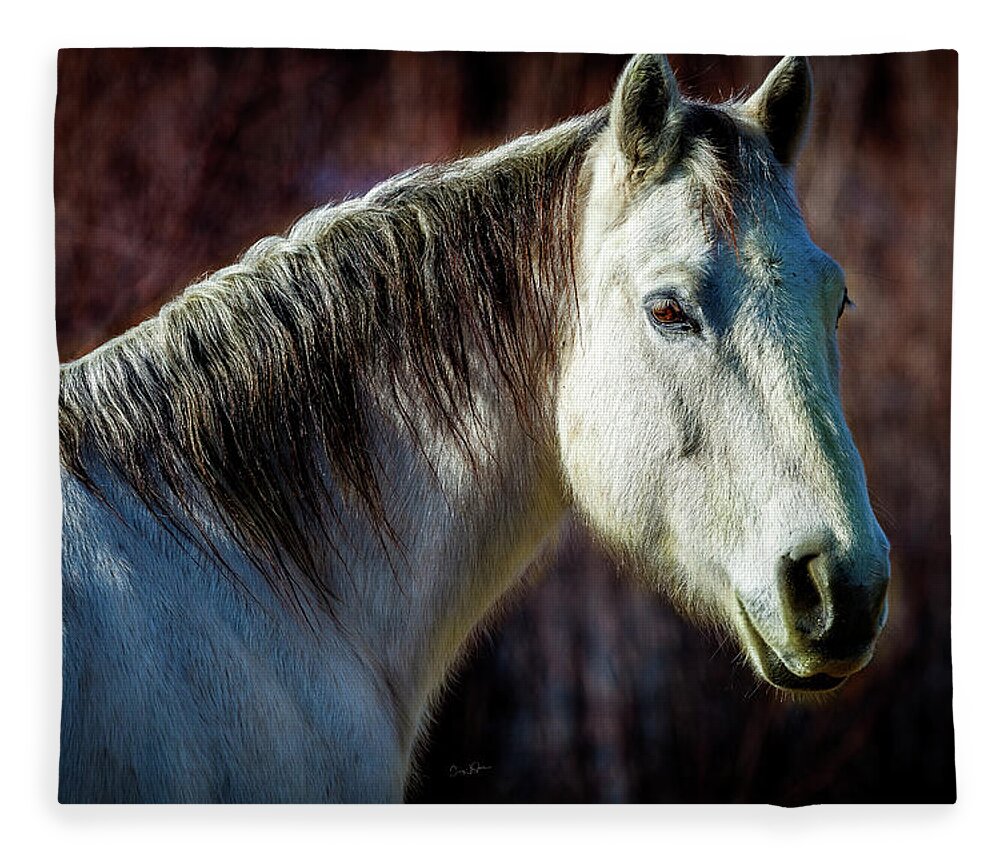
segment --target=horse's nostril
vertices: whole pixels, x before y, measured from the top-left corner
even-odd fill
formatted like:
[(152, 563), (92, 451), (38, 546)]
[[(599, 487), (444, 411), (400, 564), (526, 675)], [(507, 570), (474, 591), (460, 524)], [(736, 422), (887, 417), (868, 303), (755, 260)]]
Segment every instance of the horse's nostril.
[(811, 540), (782, 556), (778, 567), (780, 602), (784, 625), (785, 646), (801, 656), (806, 655), (813, 661), (850, 663), (869, 653), (884, 622), (885, 598), (889, 575), (887, 562), (876, 562), (859, 553), (852, 555), (835, 552), (831, 545)]
[(818, 554), (809, 554), (796, 559), (784, 558), (782, 581), (782, 596), (788, 619), (797, 632), (807, 637), (817, 637), (822, 634), (826, 626), (823, 592), (818, 577), (818, 566), (820, 558)]

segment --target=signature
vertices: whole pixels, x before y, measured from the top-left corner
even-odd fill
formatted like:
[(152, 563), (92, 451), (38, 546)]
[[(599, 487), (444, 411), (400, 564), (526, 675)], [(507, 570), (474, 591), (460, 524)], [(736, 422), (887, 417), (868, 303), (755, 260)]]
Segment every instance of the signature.
[(462, 769), (455, 765), (451, 765), (449, 769), (449, 777), (466, 776), (473, 776), (492, 769), (491, 766), (484, 765), (475, 760)]

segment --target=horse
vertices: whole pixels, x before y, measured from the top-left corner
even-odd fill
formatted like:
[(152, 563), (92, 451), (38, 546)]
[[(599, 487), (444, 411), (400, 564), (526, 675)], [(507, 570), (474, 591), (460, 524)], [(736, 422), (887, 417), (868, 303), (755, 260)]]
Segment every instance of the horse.
[(813, 243), (795, 198), (794, 172), (810, 119), (813, 80), (806, 58), (783, 58), (753, 94), (712, 105), (683, 97), (665, 56), (639, 54), (628, 61), (606, 107), (475, 156), (406, 171), (357, 198), (308, 213), (285, 236), (262, 239), (234, 264), (189, 287), (155, 316), (61, 369), (59, 410), (63, 516), (63, 685), (59, 795), (60, 802), (393, 802), (402, 800), (433, 706), (464, 643), (512, 589), (569, 510), (646, 584), (702, 623), (729, 631), (760, 679), (806, 697), (835, 689), (868, 663), (887, 615), (888, 543), (870, 505), (863, 466), (839, 402), (837, 325), (849, 301), (843, 271)]

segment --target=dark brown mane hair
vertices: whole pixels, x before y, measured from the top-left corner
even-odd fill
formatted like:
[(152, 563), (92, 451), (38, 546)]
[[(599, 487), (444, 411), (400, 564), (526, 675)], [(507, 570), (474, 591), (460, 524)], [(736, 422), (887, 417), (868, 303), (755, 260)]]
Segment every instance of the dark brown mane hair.
[[(60, 459), (65, 470), (103, 499), (106, 479), (122, 481), (168, 529), (195, 541), (233, 574), (202, 524), (211, 512), (279, 595), (301, 606), (304, 595), (316, 594), (331, 610), (336, 600), (315, 558), (338, 556), (337, 535), (316, 534), (315, 524), (339, 517), (330, 484), (391, 539), (369, 433), (374, 391), (386, 396), (416, 437), (412, 403), (468, 451), (473, 401), (473, 355), (486, 356), (495, 384), (507, 394), (519, 418), (525, 418), (538, 376), (553, 367), (559, 346), (558, 309), (574, 298), (573, 239), (582, 168), (595, 138), (609, 123), (606, 108), (511, 144), (501, 153), (416, 169), (380, 184), (362, 199), (317, 209), (300, 220), (285, 237), (269, 237), (249, 249), (239, 262), (195, 284), (146, 322), (60, 370)], [(738, 122), (717, 107), (687, 103), (682, 158), (702, 194), (716, 228), (728, 236), (734, 228), (734, 196), (754, 152)]]
[(393, 398), (406, 418), (405, 393), (416, 396), (439, 425), (466, 446), (472, 394), (470, 353), (489, 355), (489, 365), (521, 414), (538, 372), (555, 359), (557, 340), (553, 333), (558, 293), (572, 288), (574, 213), (581, 167), (595, 135), (607, 124), (604, 110), (515, 142), (503, 156), (420, 168), (383, 183), (362, 199), (315, 210), (297, 223), (287, 236), (261, 240), (235, 264), (190, 287), (156, 316), (85, 357), (62, 368), (59, 400), (61, 464), (99, 496), (101, 471), (123, 480), (164, 524), (212, 546), (190, 501), (193, 480), (237, 543), (278, 592), (299, 602), (303, 584), (329, 602), (335, 599), (316, 563), (312, 523), (328, 521), (331, 508), (327, 475), (378, 524), (387, 526), (368, 431), (371, 387)]

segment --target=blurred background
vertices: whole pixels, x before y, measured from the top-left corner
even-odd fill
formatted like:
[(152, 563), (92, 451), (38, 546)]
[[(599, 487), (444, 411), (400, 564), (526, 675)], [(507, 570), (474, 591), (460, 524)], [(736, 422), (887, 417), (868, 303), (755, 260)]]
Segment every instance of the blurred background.
[[(567, 521), (557, 550), (466, 656), (437, 713), (408, 796), (413, 802), (943, 802), (955, 799), (950, 640), (949, 452), (951, 287), (958, 60), (953, 51), (814, 58), (815, 122), (797, 174), (802, 206), (817, 242), (844, 266), (856, 307), (840, 325), (844, 409), (867, 467), (874, 507), (894, 548), (890, 619), (874, 662), (825, 705), (794, 704), (754, 678), (731, 645), (695, 628), (610, 565), (577, 524)], [(60, 358), (71, 360), (151, 314), (185, 285), (228, 263), (262, 235), (284, 231), (300, 214), (321, 203), (363, 193), (375, 183), (409, 166), (470, 153), (606, 103), (626, 57), (603, 55), (181, 49), (60, 51), (55, 125), (56, 311)], [(669, 56), (685, 93), (712, 101), (759, 85), (777, 57)]]

